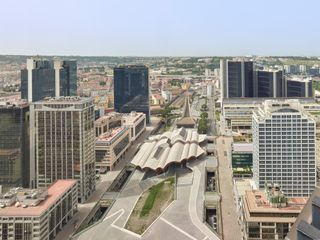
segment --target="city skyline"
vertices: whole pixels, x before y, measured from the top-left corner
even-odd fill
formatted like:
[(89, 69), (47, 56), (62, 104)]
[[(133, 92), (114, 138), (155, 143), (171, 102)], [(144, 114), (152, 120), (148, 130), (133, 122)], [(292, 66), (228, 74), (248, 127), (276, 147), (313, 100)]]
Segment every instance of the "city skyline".
[[(315, 18), (320, 3), (314, 0), (306, 4), (300, 1), (263, 1), (259, 2), (247, 1), (180, 1), (164, 1), (153, 3), (143, 0), (137, 2), (123, 1), (91, 1), (89, 5), (84, 1), (56, 1), (52, 3), (41, 4), (40, 0), (32, 0), (27, 3), (19, 2), (19, 8), (15, 2), (2, 2), (2, 12), (0, 19), (3, 25), (0, 43), (0, 54), (29, 55), (71, 55), (94, 56), (237, 56), (245, 55), (320, 56), (320, 51), (317, 47), (320, 38), (319, 33), (313, 29)], [(12, 14), (13, 8), (15, 14), (13, 19)]]

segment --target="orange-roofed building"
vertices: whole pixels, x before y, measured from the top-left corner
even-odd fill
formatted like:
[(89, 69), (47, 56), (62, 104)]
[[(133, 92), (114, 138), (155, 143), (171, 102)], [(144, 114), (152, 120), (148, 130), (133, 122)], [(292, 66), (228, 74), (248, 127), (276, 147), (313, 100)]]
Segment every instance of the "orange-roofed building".
[(53, 239), (61, 229), (73, 216), (77, 211), (77, 200), (78, 196), (77, 189), (77, 180), (58, 180), (47, 188), (31, 189), (15, 188), (4, 194), (0, 195), (0, 239), (19, 239), (46, 240)]
[(245, 239), (251, 240), (266, 239), (285, 239), (285, 237), (294, 223), (299, 214), (307, 202), (308, 198), (286, 198), (281, 191), (279, 187), (275, 186), (276, 187), (270, 187), (264, 191), (251, 190), (245, 192), (245, 194), (242, 198), (242, 208), (240, 220), (243, 224), (243, 231), (245, 235)]

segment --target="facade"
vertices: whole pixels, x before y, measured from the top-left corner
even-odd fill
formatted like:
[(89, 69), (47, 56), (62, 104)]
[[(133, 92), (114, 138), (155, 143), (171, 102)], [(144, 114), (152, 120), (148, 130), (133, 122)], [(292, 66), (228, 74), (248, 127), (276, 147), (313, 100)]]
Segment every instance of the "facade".
[(303, 79), (299, 78), (289, 78), (286, 80), (287, 84), (287, 97), (308, 97), (312, 98), (313, 97), (312, 80), (311, 78), (307, 78)]
[(78, 194), (79, 202), (84, 202), (95, 189), (95, 154), (94, 150), (95, 142), (94, 113), (94, 107), (91, 98), (68, 97), (61, 97), (57, 98), (51, 98), (33, 103), (31, 106), (31, 114), (30, 118), (31, 126), (31, 159), (36, 159), (37, 179), (37, 187), (47, 187), (58, 179), (74, 179), (78, 180)]
[(131, 143), (130, 130), (128, 127), (118, 127), (97, 137), (95, 146), (96, 162), (96, 167), (101, 169), (105, 169), (108, 171), (112, 171), (121, 158), (125, 153), (129, 147)]
[[(225, 99), (222, 103), (222, 115), (224, 120), (226, 124), (226, 128), (236, 132), (247, 133), (251, 134), (252, 124), (252, 115), (254, 111), (259, 109), (268, 98), (236, 98), (234, 99)], [(311, 98), (298, 98), (299, 101), (307, 112), (318, 114), (320, 111), (320, 107), (319, 103), (315, 102), (315, 100)], [(283, 99), (279, 98), (274, 100), (283, 101)]]
[(254, 110), (258, 109), (258, 107), (262, 105), (263, 99), (261, 98), (237, 98), (235, 99), (225, 99), (222, 103), (222, 113), (226, 128), (236, 132), (251, 133), (252, 123), (252, 114)]
[(77, 96), (77, 65), (76, 61), (59, 61), (57, 60), (53, 61), (32, 59), (27, 59), (27, 65), (26, 69), (21, 69), (21, 98), (26, 99), (30, 102), (38, 101), (46, 97), (73, 96)]
[(58, 180), (46, 189), (23, 189), (15, 188), (0, 196), (0, 203), (1, 207), (0, 212), (0, 238), (4, 240), (52, 240), (62, 228), (73, 216), (77, 211), (77, 181), (73, 180)]
[(250, 190), (245, 192), (245, 194), (242, 198), (241, 209), (241, 219), (243, 224), (242, 229), (243, 227), (244, 238), (248, 240), (269, 239), (267, 240), (278, 239), (284, 239), (287, 234), (305, 205), (307, 201), (307, 198), (286, 198), (277, 187), (268, 186), (269, 189), (262, 191)]
[(281, 70), (257, 70), (258, 91), (258, 97), (271, 98), (285, 97), (285, 87), (286, 87), (285, 83), (285, 79)]
[(133, 111), (139, 112), (143, 112), (146, 116), (147, 123), (149, 123), (150, 119), (149, 89), (149, 71), (147, 67), (142, 65), (134, 65), (130, 66), (123, 66), (114, 68), (114, 106), (116, 112), (125, 113), (129, 113)]
[(254, 65), (253, 61), (239, 60), (221, 60), (220, 63), (221, 78), (222, 84), (221, 82), (222, 92), (222, 98), (226, 98), (249, 97), (255, 97), (257, 93), (256, 92), (257, 85), (256, 82), (256, 78), (254, 72)]
[(253, 176), (257, 186), (262, 189), (267, 181), (269, 183), (279, 184), (287, 197), (306, 197), (310, 196), (316, 184), (316, 169), (315, 158), (316, 150), (315, 146), (316, 138), (316, 125), (314, 120), (303, 108), (298, 100), (276, 101), (269, 100), (264, 102), (263, 106), (253, 113), (252, 125), (254, 150), (253, 151)]
[(6, 103), (0, 103), (0, 185), (5, 188), (9, 187), (29, 187), (30, 183), (30, 172), (29, 147), (29, 105), (25, 102), (10, 103), (4, 102)]
[(123, 126), (125, 126), (129, 128), (130, 130), (131, 141), (135, 141), (146, 129), (146, 116), (144, 113), (140, 112), (130, 112), (132, 113), (122, 115)]
[(251, 143), (233, 143), (232, 148), (232, 168), (244, 168), (248, 167), (252, 168), (253, 150), (253, 144)]
[(114, 112), (112, 112), (99, 118), (95, 121), (95, 129), (96, 137), (100, 136), (102, 134), (110, 131), (115, 128), (122, 126), (123, 119), (122, 114)]
[(285, 240), (310, 240), (320, 239), (320, 220), (319, 216), (320, 212), (320, 188), (317, 186), (302, 211), (299, 215), (296, 221), (292, 227)]

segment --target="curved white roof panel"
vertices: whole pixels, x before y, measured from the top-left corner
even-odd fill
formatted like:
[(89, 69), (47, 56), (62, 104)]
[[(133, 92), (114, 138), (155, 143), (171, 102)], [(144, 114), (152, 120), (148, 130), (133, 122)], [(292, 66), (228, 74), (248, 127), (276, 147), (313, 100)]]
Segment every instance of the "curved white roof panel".
[(170, 164), (175, 162), (180, 164), (182, 161), (197, 158), (206, 152), (198, 145), (206, 139), (206, 135), (198, 134), (195, 129), (187, 129), (181, 128), (170, 132), (166, 132), (161, 135), (151, 136), (141, 147), (139, 151), (132, 160), (131, 163), (143, 169), (162, 170), (166, 168)]

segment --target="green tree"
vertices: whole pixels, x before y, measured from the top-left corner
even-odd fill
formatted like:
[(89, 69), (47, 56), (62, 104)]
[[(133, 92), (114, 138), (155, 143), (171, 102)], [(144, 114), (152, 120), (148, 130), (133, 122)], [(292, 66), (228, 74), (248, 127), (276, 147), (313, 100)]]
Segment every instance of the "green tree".
[(100, 81), (99, 84), (101, 86), (105, 86), (106, 84), (106, 82), (104, 81)]
[(200, 115), (201, 118), (208, 118), (208, 113), (206, 112), (202, 112)]

